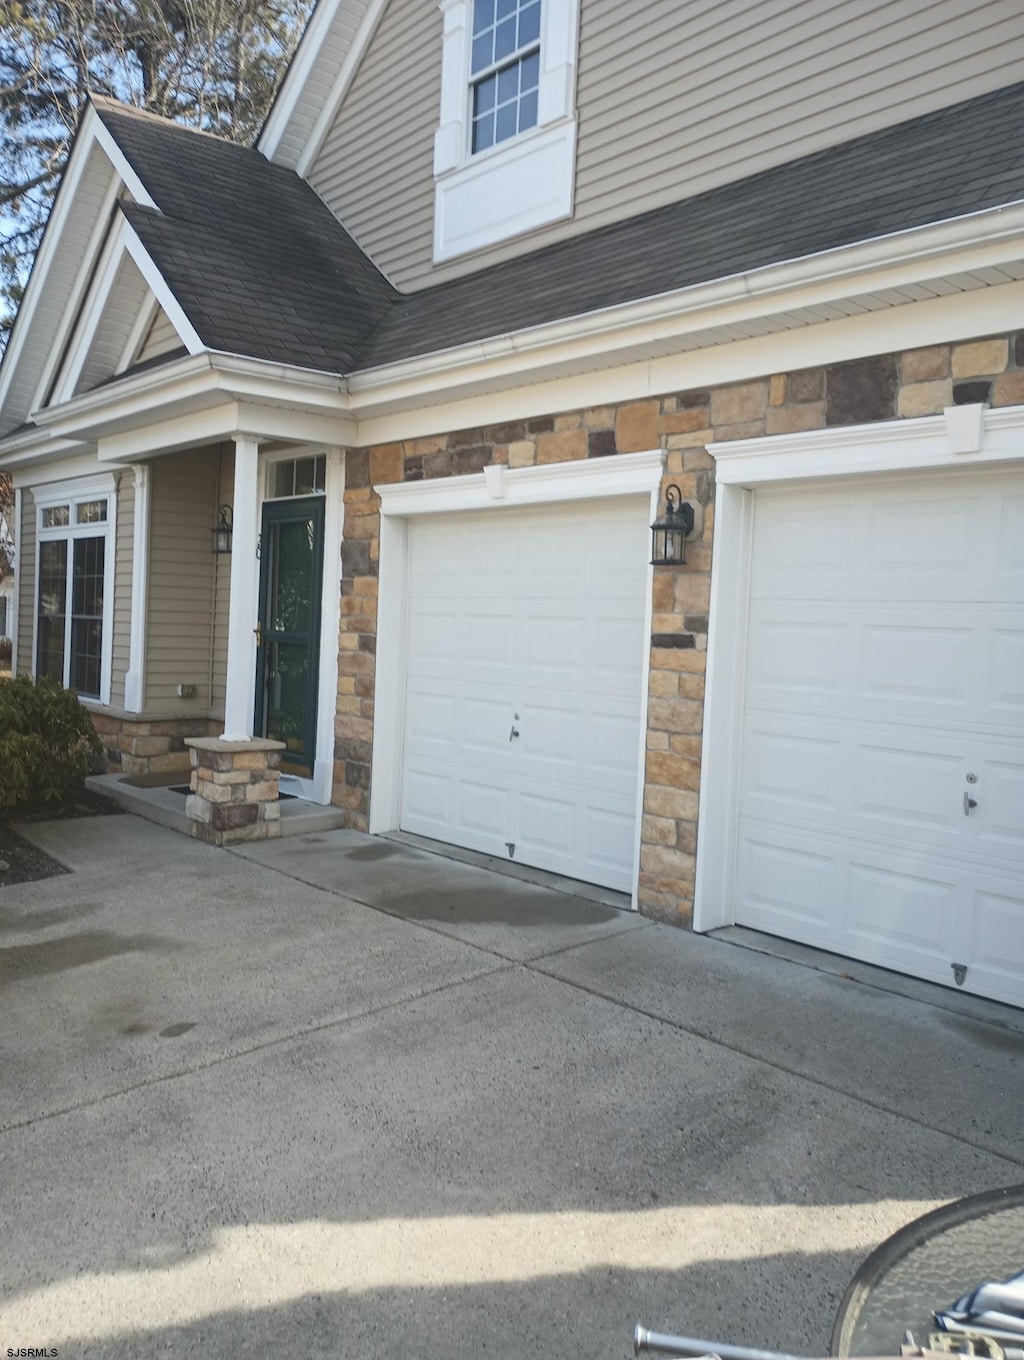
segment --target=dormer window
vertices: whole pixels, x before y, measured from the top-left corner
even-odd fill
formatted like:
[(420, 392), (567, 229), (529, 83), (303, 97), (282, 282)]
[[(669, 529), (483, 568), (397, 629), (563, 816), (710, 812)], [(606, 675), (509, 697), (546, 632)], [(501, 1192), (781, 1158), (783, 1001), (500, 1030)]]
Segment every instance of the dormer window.
[(508, 240), (572, 215), (576, 132), (575, 97), (579, 0), (439, 0), (444, 22), (440, 116), (434, 144), (435, 210), (434, 260), (440, 262)]
[(537, 125), (540, 66), (541, 0), (474, 0), (471, 55), (472, 93), (472, 153), (476, 154)]

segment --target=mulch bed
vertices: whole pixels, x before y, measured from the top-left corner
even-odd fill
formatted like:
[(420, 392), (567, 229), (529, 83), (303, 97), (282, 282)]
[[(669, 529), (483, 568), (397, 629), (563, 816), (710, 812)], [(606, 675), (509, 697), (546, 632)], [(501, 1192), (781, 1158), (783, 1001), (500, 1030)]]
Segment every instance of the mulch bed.
[[(69, 873), (67, 868), (20, 836), (0, 812), (0, 888), (10, 885), (41, 880)], [(63, 802), (50, 803), (16, 811), (16, 821), (22, 825), (57, 820), (123, 814), (123, 810), (109, 799), (82, 788), (75, 789)]]

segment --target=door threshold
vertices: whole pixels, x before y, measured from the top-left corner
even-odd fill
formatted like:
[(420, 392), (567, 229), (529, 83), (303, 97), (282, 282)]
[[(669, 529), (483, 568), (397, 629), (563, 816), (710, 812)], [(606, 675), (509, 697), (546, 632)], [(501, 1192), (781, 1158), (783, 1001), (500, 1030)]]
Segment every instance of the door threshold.
[(734, 924), (707, 933), (709, 937), (851, 981), (981, 1022), (995, 1025), (1024, 1034), (1024, 1010), (1010, 1004), (986, 998), (807, 945)]
[(446, 858), (478, 867), (571, 896), (602, 904), (618, 910), (632, 911), (630, 894), (517, 863), (502, 858), (400, 830), (380, 834), (380, 838), (392, 841)]

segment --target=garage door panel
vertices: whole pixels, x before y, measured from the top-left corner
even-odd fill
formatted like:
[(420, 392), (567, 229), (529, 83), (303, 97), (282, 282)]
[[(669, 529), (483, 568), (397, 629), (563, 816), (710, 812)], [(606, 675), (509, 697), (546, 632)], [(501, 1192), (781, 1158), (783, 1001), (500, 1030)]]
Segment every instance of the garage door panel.
[(905, 620), (888, 624), (853, 624), (859, 660), (857, 693), (860, 701), (874, 709), (876, 700), (968, 710), (971, 702), (973, 673), (972, 652), (973, 633), (971, 629), (950, 627), (948, 617), (944, 622), (938, 619), (930, 624), (908, 625)]
[[(967, 965), (966, 989), (1024, 1005), (1024, 493), (1019, 472), (963, 477), (940, 475), (828, 487), (774, 489), (756, 494), (744, 703), (735, 884), (737, 921), (952, 985), (952, 963)], [(840, 549), (851, 516), (861, 527), (859, 547), (849, 560)]]
[(981, 990), (997, 999), (1019, 1005), (1024, 989), (1024, 895), (1018, 882), (993, 880), (984, 885), (976, 885), (973, 890), (970, 915), (975, 924), (969, 955), (971, 962), (967, 978), (972, 990)]
[(955, 882), (929, 872), (929, 862), (923, 859), (916, 872), (908, 861), (901, 861), (897, 870), (880, 855), (868, 860), (852, 860), (848, 866), (848, 910), (846, 932), (848, 951), (877, 959), (897, 950), (904, 964), (911, 960), (937, 974), (945, 970), (957, 952), (957, 888)]
[(832, 909), (840, 900), (837, 881), (838, 867), (834, 856), (809, 846), (804, 838), (752, 823), (741, 827), (739, 851), (739, 882), (742, 886), (742, 897), (738, 905), (738, 920), (776, 934), (789, 935), (826, 948), (834, 946), (835, 923), (832, 918)]
[[(641, 738), (643, 672), (649, 569), (649, 499), (639, 497), (581, 505), (452, 516), (411, 525), (402, 827), (503, 856), (510, 841), (517, 861), (625, 889), (632, 885)], [(445, 800), (448, 819), (424, 805), (434, 791)], [(450, 698), (456, 716), (431, 706), (442, 693)], [(435, 619), (444, 620), (444, 645), (432, 634)], [(443, 782), (425, 783), (428, 771)]]

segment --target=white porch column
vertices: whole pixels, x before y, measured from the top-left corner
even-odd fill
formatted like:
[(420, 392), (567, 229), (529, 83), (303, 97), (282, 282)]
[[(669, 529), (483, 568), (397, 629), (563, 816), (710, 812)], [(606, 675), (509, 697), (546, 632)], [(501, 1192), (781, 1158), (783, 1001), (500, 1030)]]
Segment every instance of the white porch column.
[(23, 536), (22, 514), (23, 508), (21, 488), (15, 488), (13, 513), (14, 521), (8, 528), (15, 545), (14, 572), (13, 576), (14, 588), (12, 603), (13, 615), (8, 622), (8, 630), (12, 643), (11, 675), (15, 677), (18, 673), (18, 655), (20, 627), (21, 555)]
[(257, 560), (258, 516), (258, 440), (249, 434), (235, 434), (234, 491), (232, 513), (233, 524), (230, 587), (224, 740), (238, 741), (252, 739), (254, 722), (257, 603), (259, 573)]
[(125, 677), (125, 693), (124, 704), (126, 711), (136, 713), (143, 712), (145, 696), (145, 661), (148, 607), (148, 580), (150, 537), (150, 470), (148, 464), (136, 463), (132, 468), (134, 479), (134, 513), (129, 667)]

